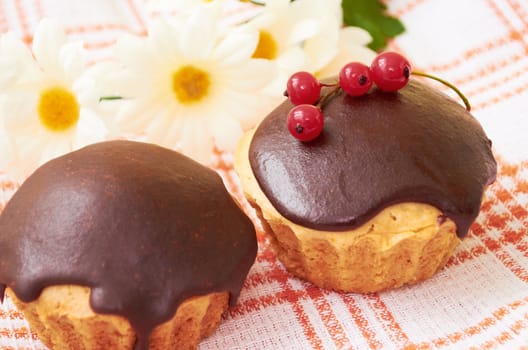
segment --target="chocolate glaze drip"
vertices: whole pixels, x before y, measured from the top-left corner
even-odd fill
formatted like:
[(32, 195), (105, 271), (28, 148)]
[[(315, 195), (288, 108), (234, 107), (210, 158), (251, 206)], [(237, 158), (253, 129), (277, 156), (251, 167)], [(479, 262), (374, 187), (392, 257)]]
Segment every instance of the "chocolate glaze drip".
[(262, 190), (276, 209), (285, 217), (296, 223), (314, 229), (336, 231), (357, 228), (390, 204), (405, 202), (428, 203), (438, 208), (456, 223), (458, 236), (463, 237), (478, 214), (485, 187), (494, 181), (496, 174), (496, 163), (491, 151), (491, 143), (478, 122), (459, 104), (422, 83), (412, 80), (405, 88), (396, 93), (385, 93), (376, 89), (363, 97), (352, 97), (342, 93), (330, 99), (323, 109), (325, 124), (323, 132), (317, 139), (309, 143), (302, 143), (289, 134), (286, 125), (286, 116), (293, 105), (287, 100), (270, 114), (257, 129), (250, 146), (249, 159), (254, 174)]
[(154, 145), (123, 141), (112, 141), (93, 145), (51, 161), (37, 170), (17, 191), (0, 216), (0, 292), (1, 296), (7, 284), (23, 302), (36, 300), (44, 287), (65, 284), (91, 287), (90, 304), (95, 312), (121, 315), (129, 320), (137, 335), (136, 349), (148, 349), (148, 336), (156, 326), (172, 318), (179, 304), (189, 297), (224, 291), (230, 292), (230, 304), (235, 303), (249, 269), (254, 262), (257, 248), (254, 226), (231, 198), (217, 174), (180, 154)]

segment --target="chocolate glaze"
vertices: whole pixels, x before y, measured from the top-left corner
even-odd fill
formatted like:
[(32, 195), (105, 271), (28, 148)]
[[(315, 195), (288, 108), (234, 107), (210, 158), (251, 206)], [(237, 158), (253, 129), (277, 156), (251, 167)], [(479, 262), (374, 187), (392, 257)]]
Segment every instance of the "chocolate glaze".
[(154, 145), (125, 141), (115, 141), (96, 144), (51, 161), (41, 167), (27, 179), (6, 206), (0, 217), (0, 296), (9, 286), (22, 301), (29, 302), (37, 299), (44, 287), (65, 284), (91, 287), (90, 304), (95, 312), (121, 315), (129, 320), (137, 335), (136, 349), (148, 349), (148, 338), (154, 327), (170, 319), (181, 302), (192, 296), (225, 291), (230, 292), (230, 304), (235, 303), (249, 269), (255, 259), (257, 247), (254, 226), (231, 198), (217, 173), (180, 154)]
[(478, 122), (460, 105), (445, 95), (413, 79), (405, 88), (395, 93), (385, 93), (375, 89), (365, 96), (353, 97), (341, 93), (330, 99), (323, 109), (325, 124), (323, 132), (315, 141), (302, 143), (290, 135), (286, 126), (287, 113), (293, 105), (286, 100), (264, 120), (255, 132), (249, 151), (249, 159), (254, 174), (263, 192), (278, 211), (291, 221), (307, 227), (321, 230), (336, 231), (357, 228), (390, 204), (405, 202), (428, 203), (438, 208), (456, 223), (458, 236), (463, 237), (478, 214), (485, 187), (494, 181), (496, 174), (496, 163), (491, 151), (491, 143)]

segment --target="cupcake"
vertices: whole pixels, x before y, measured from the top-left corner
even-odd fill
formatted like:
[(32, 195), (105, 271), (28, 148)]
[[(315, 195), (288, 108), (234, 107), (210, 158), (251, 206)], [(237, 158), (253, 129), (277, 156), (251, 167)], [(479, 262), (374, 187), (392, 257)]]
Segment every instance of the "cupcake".
[[(463, 107), (446, 95), (415, 79), (410, 79), (407, 85), (397, 91), (389, 92), (373, 87), (360, 96), (352, 96), (340, 89), (323, 88), (321, 111), (324, 118), (324, 128), (316, 138), (307, 142), (301, 142), (287, 126), (288, 115), (294, 106), (290, 98), (272, 111), (256, 129), (245, 134), (236, 151), (235, 164), (245, 195), (260, 216), (279, 259), (289, 272), (320, 287), (339, 291), (368, 293), (413, 283), (429, 278), (444, 265), (479, 213), (484, 191), (496, 178), (496, 163), (491, 150), (491, 142), (476, 119)], [(410, 78), (408, 68), (404, 78)]]
[(235, 303), (256, 256), (257, 247), (254, 226), (226, 190), (220, 177), (213, 171), (176, 152), (150, 144), (126, 141), (112, 141), (92, 145), (53, 160), (40, 167), (26, 180), (8, 203), (0, 216), (0, 296), (7, 294), (24, 314), (30, 325), (45, 345), (52, 349), (195, 349), (200, 340), (215, 331), (225, 310)]

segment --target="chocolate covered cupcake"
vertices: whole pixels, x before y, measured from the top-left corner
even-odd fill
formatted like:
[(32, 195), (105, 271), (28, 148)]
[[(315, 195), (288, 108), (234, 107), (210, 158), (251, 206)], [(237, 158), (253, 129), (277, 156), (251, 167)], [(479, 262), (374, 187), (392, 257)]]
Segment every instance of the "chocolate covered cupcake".
[(0, 216), (0, 296), (4, 296), (4, 290), (24, 313), (32, 328), (50, 349), (195, 349), (200, 339), (214, 332), (224, 311), (236, 301), (248, 272), (255, 259), (257, 248), (254, 226), (227, 192), (220, 177), (213, 171), (176, 152), (150, 144), (125, 141), (114, 141), (92, 145), (48, 162), (26, 180), (8, 203)]
[(239, 175), (246, 196), (261, 216), (281, 261), (290, 272), (321, 287), (342, 291), (372, 292), (416, 282), (428, 278), (444, 265), (479, 213), (484, 190), (496, 179), (496, 164), (491, 149), (491, 142), (476, 119), (453, 99), (412, 78), (406, 86), (392, 93), (373, 88), (361, 96), (352, 96), (341, 90), (328, 93), (328, 88), (323, 89), (324, 104), (320, 106), (324, 119), (324, 129), (315, 139), (305, 142), (293, 137), (287, 126), (287, 117), (294, 106), (289, 99), (277, 108), (255, 129), (244, 136), (235, 154), (235, 169)]

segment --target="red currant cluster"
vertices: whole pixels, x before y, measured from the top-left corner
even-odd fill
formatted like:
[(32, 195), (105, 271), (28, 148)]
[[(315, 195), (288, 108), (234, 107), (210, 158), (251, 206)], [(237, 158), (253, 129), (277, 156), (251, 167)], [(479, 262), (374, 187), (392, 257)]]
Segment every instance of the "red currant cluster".
[[(296, 138), (305, 142), (310, 141), (318, 137), (323, 130), (324, 120), (321, 108), (327, 97), (341, 89), (351, 96), (360, 96), (368, 93), (373, 83), (382, 91), (392, 92), (403, 88), (408, 82), (411, 72), (411, 66), (406, 58), (396, 52), (386, 52), (377, 56), (372, 62), (370, 67), (358, 62), (352, 62), (345, 65), (340, 71), (338, 83), (334, 84), (325, 84), (320, 82), (311, 74), (307, 72), (297, 72), (290, 77), (287, 83), (287, 89), (285, 94), (296, 106), (291, 109), (287, 118), (287, 126), (290, 133)], [(321, 90), (324, 86), (336, 88), (320, 99)]]

